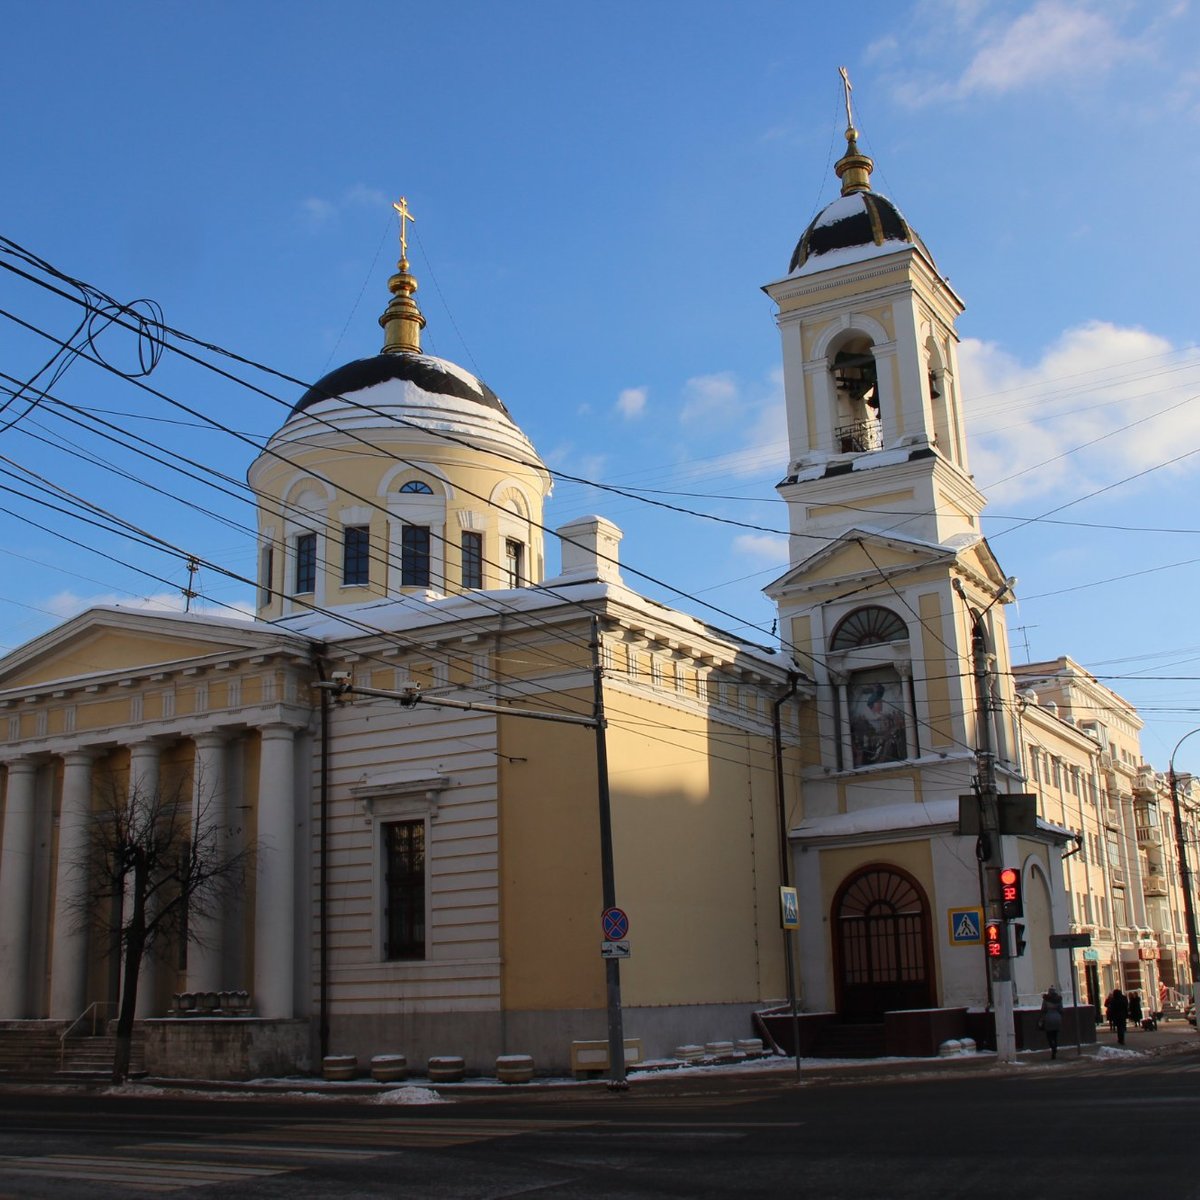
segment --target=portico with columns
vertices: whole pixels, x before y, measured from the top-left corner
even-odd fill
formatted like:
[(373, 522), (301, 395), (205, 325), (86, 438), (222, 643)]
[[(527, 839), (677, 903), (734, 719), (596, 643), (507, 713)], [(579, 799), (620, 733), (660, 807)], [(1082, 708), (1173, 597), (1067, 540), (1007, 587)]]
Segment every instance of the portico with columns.
[(189, 802), (191, 823), (205, 822), (230, 852), (252, 851), (244, 893), (197, 917), (186, 946), (161, 946), (144, 960), (138, 994), (138, 1019), (166, 1015), (175, 993), (246, 990), (256, 1017), (287, 1020), (304, 1014), (308, 997), (303, 970), (310, 931), (296, 916), (306, 910), (296, 876), (298, 842), (309, 834), (308, 780), (295, 764), (306, 759), (313, 707), (309, 642), (248, 623), (209, 618), (97, 609), (63, 625), (6, 659), (0, 681), (0, 765), (3, 782), (0, 828), (0, 1020), (74, 1020), (94, 1004), (116, 1004), (121, 971), (92, 908), (101, 899), (89, 874), (92, 825), (114, 797), (181, 787)]

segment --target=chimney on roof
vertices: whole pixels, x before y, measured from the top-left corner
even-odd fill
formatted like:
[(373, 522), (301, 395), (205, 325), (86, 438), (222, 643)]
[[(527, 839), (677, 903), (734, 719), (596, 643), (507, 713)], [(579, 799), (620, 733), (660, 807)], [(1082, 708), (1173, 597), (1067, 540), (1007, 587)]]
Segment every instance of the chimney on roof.
[(622, 584), (619, 567), (618, 547), (623, 535), (619, 527), (601, 516), (592, 515), (579, 518), (560, 527), (555, 531), (561, 542), (562, 580), (574, 582), (597, 580), (607, 583)]

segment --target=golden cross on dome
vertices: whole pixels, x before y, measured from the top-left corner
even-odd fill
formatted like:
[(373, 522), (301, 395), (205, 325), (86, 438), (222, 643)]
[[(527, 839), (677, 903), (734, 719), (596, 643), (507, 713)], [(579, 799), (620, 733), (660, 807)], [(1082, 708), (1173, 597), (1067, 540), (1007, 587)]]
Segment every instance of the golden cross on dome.
[(393, 203), (392, 207), (398, 212), (400, 223), (400, 240), (402, 257), (407, 258), (407, 244), (406, 221), (415, 221), (415, 217), (409, 212), (406, 197), (402, 196), (398, 202)]
[(847, 121), (848, 127), (853, 128), (853, 121), (851, 103), (852, 84), (851, 84), (847, 68), (841, 65), (838, 70), (844, 84), (845, 103), (847, 115)]

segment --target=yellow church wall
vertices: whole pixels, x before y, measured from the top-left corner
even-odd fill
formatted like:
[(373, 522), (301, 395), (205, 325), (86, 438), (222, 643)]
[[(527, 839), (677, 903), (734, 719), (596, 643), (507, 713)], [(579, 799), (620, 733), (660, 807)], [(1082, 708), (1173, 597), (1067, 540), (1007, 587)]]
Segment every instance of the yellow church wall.
[(948, 747), (954, 743), (953, 726), (954, 707), (951, 686), (951, 677), (960, 673), (963, 665), (956, 660), (951, 662), (945, 650), (946, 646), (954, 644), (952, 631), (947, 628), (940, 595), (936, 593), (926, 593), (916, 597), (923, 632), (924, 676), (928, 703), (926, 728), (920, 731), (921, 740), (933, 747)]
[(773, 757), (770, 739), (704, 719), (702, 715), (625, 696), (613, 703), (609, 740), (614, 759), (624, 765), (612, 778), (617, 897), (630, 916), (633, 957), (623, 965), (623, 993), (628, 1004), (651, 1005), (755, 1000), (782, 991), (775, 938), (778, 877)]
[(605, 1005), (605, 972), (599, 955), (602, 902), (595, 739), (592, 729), (503, 716), (499, 721), (501, 803), (499, 818), (503, 1007), (515, 1010), (588, 1009)]
[[(811, 505), (806, 508), (807, 517), (814, 520), (832, 516), (842, 516), (862, 508), (861, 501), (852, 505), (834, 504)], [(871, 497), (871, 505), (883, 508), (897, 507), (913, 500), (915, 495), (912, 488), (879, 493)]]

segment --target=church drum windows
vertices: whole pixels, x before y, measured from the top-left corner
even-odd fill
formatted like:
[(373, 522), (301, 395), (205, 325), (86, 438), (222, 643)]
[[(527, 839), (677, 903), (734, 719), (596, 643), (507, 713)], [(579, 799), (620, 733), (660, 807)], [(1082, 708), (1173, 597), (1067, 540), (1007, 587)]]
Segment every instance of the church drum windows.
[(430, 530), (427, 526), (405, 525), (401, 533), (401, 587), (428, 587), (430, 583), (430, 553), (431, 541)]
[(462, 585), (464, 589), (481, 589), (483, 585), (483, 537), (481, 533), (470, 531), (463, 531), (461, 539), (461, 561)]
[(312, 532), (299, 534), (295, 540), (295, 594), (314, 593), (316, 586), (317, 559), (316, 554), (316, 534)]
[(523, 543), (513, 538), (506, 538), (505, 543), (505, 565), (507, 586), (511, 588), (518, 588), (524, 585), (524, 562), (525, 548)]
[(369, 582), (370, 547), (369, 534), (369, 527), (365, 525), (346, 526), (343, 535), (343, 571), (342, 582), (344, 586), (366, 586)]
[(425, 820), (388, 821), (383, 827), (384, 882), (384, 954), (388, 961), (422, 959), (426, 956), (426, 887)]

